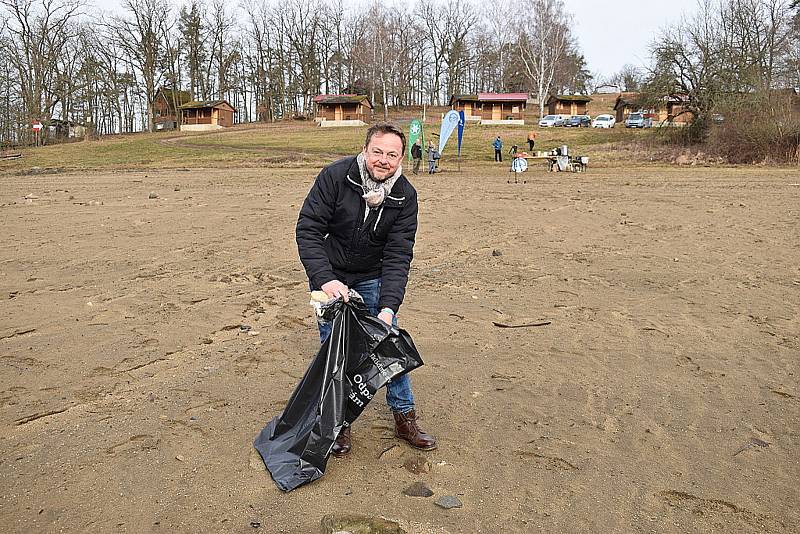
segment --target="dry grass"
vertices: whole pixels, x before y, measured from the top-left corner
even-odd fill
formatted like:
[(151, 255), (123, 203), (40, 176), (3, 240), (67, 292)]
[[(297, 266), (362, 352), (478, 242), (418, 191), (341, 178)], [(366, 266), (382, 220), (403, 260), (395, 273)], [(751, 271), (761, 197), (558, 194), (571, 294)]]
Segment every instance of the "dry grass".
[[(0, 162), (0, 174), (24, 174), (51, 169), (67, 171), (96, 170), (200, 168), (319, 166), (342, 156), (357, 152), (363, 144), (366, 128), (320, 128), (309, 122), (285, 122), (287, 123), (243, 125), (217, 132), (193, 133), (166, 132), (110, 136), (97, 140), (23, 149), (22, 159)], [(631, 131), (620, 128), (608, 130), (557, 128), (540, 128), (536, 126), (482, 126), (468, 123), (464, 135), (461, 159), (464, 164), (493, 164), (492, 140), (499, 135), (503, 138), (506, 153), (514, 143), (526, 148), (527, 133), (532, 129), (537, 130), (537, 150), (548, 150), (566, 143), (574, 154), (588, 155), (593, 163), (612, 164), (620, 163), (615, 154), (620, 145), (645, 136), (647, 132)], [(444, 152), (442, 165), (454, 165), (456, 160), (456, 139), (453, 135)], [(432, 119), (426, 126), (426, 135), (437, 142), (439, 124)], [(400, 119), (399, 124), (406, 130), (409, 121)]]

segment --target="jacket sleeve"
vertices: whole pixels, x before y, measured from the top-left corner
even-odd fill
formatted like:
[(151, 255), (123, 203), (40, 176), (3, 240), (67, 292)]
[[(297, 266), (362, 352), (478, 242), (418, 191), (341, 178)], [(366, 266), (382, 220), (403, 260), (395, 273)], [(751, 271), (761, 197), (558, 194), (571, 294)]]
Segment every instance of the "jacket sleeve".
[(336, 279), (333, 269), (325, 249), (325, 238), (329, 231), (329, 224), (335, 211), (337, 191), (335, 182), (326, 168), (321, 171), (306, 198), (300, 211), (296, 228), (296, 240), (300, 258), (310, 282), (314, 288), (320, 288), (323, 284)]
[(416, 191), (402, 209), (388, 236), (383, 258), (381, 292), (379, 303), (380, 308), (389, 307), (396, 313), (403, 301), (406, 288), (417, 228), (418, 205)]

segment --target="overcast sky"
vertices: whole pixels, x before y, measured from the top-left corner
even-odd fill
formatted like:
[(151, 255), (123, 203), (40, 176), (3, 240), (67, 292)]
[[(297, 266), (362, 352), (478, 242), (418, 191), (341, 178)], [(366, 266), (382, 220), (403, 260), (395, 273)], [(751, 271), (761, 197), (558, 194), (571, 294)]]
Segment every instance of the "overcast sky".
[(627, 63), (640, 66), (647, 64), (649, 56), (648, 45), (665, 25), (679, 21), (684, 13), (693, 14), (697, 9), (697, 0), (612, 0), (605, 2), (593, 0), (563, 0), (568, 10), (573, 14), (576, 25), (576, 36), (587, 61), (590, 71), (608, 75), (619, 71)]
[[(692, 13), (696, 11), (698, 0), (613, 0), (602, 2), (595, 0), (563, 0), (569, 12), (573, 13), (575, 25), (574, 31), (591, 73), (599, 73), (606, 76), (618, 72), (626, 63), (642, 66), (648, 63), (648, 45), (664, 25), (680, 20), (683, 13)], [(119, 10), (120, 0), (87, 0), (91, 3), (108, 12), (115, 12)], [(188, 0), (170, 0), (173, 5), (189, 4)], [(345, 4), (363, 3), (354, 0)]]

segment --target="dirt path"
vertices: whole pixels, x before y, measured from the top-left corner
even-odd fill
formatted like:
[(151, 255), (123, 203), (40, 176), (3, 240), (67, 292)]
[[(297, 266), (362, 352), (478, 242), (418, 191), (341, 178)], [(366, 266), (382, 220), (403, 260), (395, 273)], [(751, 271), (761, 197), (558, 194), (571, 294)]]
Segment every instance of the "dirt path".
[[(529, 184), (506, 184), (508, 172), (489, 169), (419, 178), (421, 225), (408, 295), (400, 316), (427, 363), (412, 375), (424, 427), (439, 437), (439, 450), (418, 454), (393, 439), (386, 405), (378, 398), (355, 425), (353, 455), (331, 461), (324, 479), (286, 495), (277, 490), (250, 445), (264, 424), (280, 411), (316, 349), (316, 333), (292, 233), (297, 211), (313, 177), (307, 171), (255, 170), (27, 176), (5, 179), (0, 197), (0, 458), (0, 530), (11, 532), (314, 532), (325, 514), (349, 512), (399, 519), (409, 532), (787, 532), (800, 530), (797, 450), (800, 397), (797, 374), (800, 351), (800, 189), (797, 171), (757, 169), (601, 169), (582, 175), (527, 173)], [(403, 496), (402, 489), (421, 480), (436, 493), (429, 499)], [(457, 495), (464, 507), (446, 511), (432, 504), (440, 495)], [(403, 465), (421, 454), (424, 473), (414, 474)], [(541, 327), (497, 328), (493, 322), (515, 325), (550, 321)]]

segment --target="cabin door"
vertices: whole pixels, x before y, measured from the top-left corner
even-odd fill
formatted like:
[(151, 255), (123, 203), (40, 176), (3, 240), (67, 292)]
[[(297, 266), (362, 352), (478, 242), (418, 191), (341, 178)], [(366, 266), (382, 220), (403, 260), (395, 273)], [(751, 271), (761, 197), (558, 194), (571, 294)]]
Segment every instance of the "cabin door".
[(339, 121), (341, 121), (343, 113), (342, 112), (342, 106), (336, 106), (335, 111), (335, 116), (334, 120)]
[(502, 118), (502, 104), (493, 104), (492, 111), (492, 120), (501, 120)]

